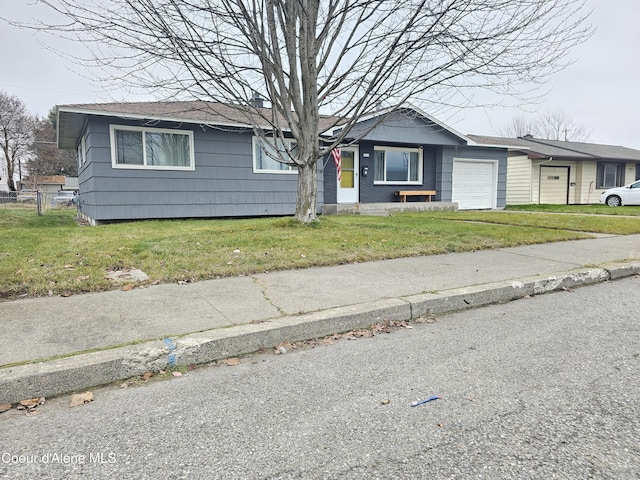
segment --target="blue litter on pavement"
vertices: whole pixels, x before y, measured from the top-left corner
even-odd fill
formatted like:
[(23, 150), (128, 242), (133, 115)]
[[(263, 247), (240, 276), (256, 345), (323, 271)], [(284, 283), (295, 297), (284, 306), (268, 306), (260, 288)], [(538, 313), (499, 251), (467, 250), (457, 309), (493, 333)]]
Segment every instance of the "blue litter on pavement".
[(435, 400), (443, 398), (439, 395), (434, 395), (426, 399), (419, 401), (415, 401), (411, 403), (411, 407), (415, 407)]

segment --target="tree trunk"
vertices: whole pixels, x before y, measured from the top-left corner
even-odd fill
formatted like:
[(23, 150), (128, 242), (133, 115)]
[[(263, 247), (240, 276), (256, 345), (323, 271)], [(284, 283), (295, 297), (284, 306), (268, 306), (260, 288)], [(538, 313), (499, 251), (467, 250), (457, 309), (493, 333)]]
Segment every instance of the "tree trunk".
[(7, 165), (7, 184), (10, 191), (17, 191), (14, 179), (15, 168), (14, 167), (14, 161), (8, 149), (4, 145), (2, 149), (3, 151)]
[[(12, 162), (8, 162), (8, 169), (9, 173), (8, 177), (7, 182), (11, 191), (17, 191), (17, 186), (14, 178), (15, 172), (15, 166)], [(20, 179), (22, 182), (22, 179), (20, 175)]]
[(298, 180), (295, 218), (300, 222), (307, 224), (318, 220), (316, 213), (317, 197), (317, 162), (315, 161), (298, 167)]

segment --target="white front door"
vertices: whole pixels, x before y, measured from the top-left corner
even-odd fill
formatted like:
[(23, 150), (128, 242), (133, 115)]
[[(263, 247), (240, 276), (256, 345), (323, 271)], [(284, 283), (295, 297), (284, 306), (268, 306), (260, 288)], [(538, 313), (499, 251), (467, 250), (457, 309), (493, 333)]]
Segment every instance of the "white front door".
[(337, 194), (337, 203), (359, 203), (359, 153), (357, 147), (346, 147), (341, 149), (341, 153), (340, 168), (336, 168)]

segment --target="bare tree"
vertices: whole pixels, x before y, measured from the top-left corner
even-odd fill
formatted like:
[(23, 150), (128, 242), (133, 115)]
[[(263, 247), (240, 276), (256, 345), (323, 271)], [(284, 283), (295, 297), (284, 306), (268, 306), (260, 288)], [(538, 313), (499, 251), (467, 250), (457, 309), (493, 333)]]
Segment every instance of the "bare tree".
[(582, 142), (588, 141), (591, 133), (589, 129), (583, 124), (576, 122), (565, 112), (561, 110), (552, 110), (533, 118), (528, 118), (524, 116), (515, 116), (511, 121), (500, 133), (502, 135), (506, 137), (522, 137), (529, 135), (540, 139)]
[[(591, 31), (580, 12), (585, 0), (111, 0), (39, 0), (63, 19), (55, 25), (45, 22), (35, 27), (94, 46), (86, 64), (104, 68), (113, 84), (114, 70), (122, 73), (120, 80), (162, 93), (164, 98), (193, 98), (234, 104), (244, 111), (257, 136), (285, 145), (278, 150), (278, 161), (298, 167), (297, 219), (304, 222), (316, 221), (317, 162), (342, 142), (353, 141), (352, 126), (384, 105), (389, 115), (409, 101), (431, 111), (452, 101), (452, 95), (462, 90), (484, 88), (503, 94), (524, 95), (523, 85), (542, 84), (556, 71), (564, 66), (569, 49), (589, 37)], [(249, 101), (257, 93), (271, 102), (271, 109), (259, 109)], [(343, 128), (332, 138), (323, 138), (321, 129), (339, 125)], [(296, 148), (287, 149), (284, 136), (293, 136)]]
[(536, 120), (535, 136), (545, 139), (553, 140), (583, 142), (588, 141), (591, 133), (589, 129), (584, 125), (575, 121), (565, 112), (561, 110), (554, 110), (546, 113)]
[(36, 118), (33, 124), (33, 134), (31, 147), (32, 156), (28, 163), (29, 173), (35, 175), (56, 175), (77, 176), (78, 165), (75, 151), (64, 150), (58, 149), (56, 139), (56, 131), (57, 113), (55, 107), (48, 112), (47, 118)]
[(503, 129), (499, 132), (501, 136), (513, 138), (522, 137), (528, 135), (534, 135), (536, 128), (535, 122), (521, 115), (513, 117), (510, 123)]
[(15, 175), (16, 171), (21, 174), (22, 166), (28, 158), (32, 132), (33, 120), (32, 116), (28, 112), (24, 103), (16, 96), (9, 95), (3, 91), (0, 91), (0, 147), (2, 150), (7, 177), (7, 183), (11, 191), (16, 191)]

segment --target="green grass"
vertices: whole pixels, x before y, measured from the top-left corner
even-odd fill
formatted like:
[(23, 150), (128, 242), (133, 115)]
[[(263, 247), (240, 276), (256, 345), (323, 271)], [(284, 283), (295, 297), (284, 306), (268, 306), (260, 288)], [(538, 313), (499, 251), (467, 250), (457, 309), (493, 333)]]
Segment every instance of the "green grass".
[(483, 222), (504, 225), (553, 229), (561, 229), (580, 232), (586, 232), (623, 235), (640, 233), (640, 218), (631, 218), (599, 215), (569, 214), (558, 215), (523, 213), (513, 211), (513, 213), (499, 212), (438, 212), (433, 214), (438, 218), (458, 221), (477, 222)]
[(527, 211), (536, 212), (559, 213), (587, 214), (600, 215), (633, 216), (640, 216), (640, 206), (610, 207), (601, 204), (587, 205), (567, 205), (545, 204), (530, 204), (528, 205), (508, 205), (505, 210), (512, 211)]
[(0, 298), (10, 299), (28, 296), (40, 296), (99, 291), (118, 288), (105, 279), (106, 270), (139, 268), (150, 276), (149, 282), (194, 281), (278, 270), (369, 261), (381, 259), (477, 250), (581, 238), (587, 237), (575, 230), (609, 233), (640, 233), (640, 219), (489, 212), (441, 212), (404, 214), (387, 217), (343, 216), (323, 217), (321, 222), (306, 227), (289, 218), (269, 218), (226, 220), (176, 220), (118, 223), (94, 227), (80, 226), (74, 221), (74, 210), (50, 210), (38, 217), (33, 210), (4, 208), (0, 212)]

